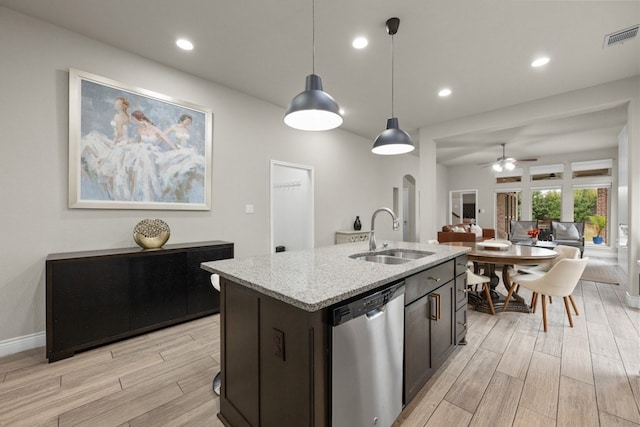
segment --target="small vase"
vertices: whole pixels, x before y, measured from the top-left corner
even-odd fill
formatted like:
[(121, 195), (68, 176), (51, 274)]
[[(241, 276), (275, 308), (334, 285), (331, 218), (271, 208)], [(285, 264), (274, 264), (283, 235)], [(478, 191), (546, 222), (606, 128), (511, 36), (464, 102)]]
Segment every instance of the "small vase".
[(538, 240), (538, 238), (536, 237), (532, 237), (531, 240), (532, 244), (535, 245), (537, 244)]
[(362, 227), (361, 222), (358, 215), (356, 218), (353, 225), (355, 231), (360, 231)]
[(138, 245), (144, 249), (154, 249), (161, 248), (168, 240), (170, 236), (170, 229), (167, 223), (160, 219), (145, 219), (137, 223), (133, 231), (133, 239)]

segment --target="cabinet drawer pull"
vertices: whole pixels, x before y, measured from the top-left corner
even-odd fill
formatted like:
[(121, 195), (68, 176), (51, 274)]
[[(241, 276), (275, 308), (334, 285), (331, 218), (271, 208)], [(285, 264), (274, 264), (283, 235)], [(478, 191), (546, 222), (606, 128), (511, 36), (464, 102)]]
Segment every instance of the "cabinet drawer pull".
[(429, 319), (436, 321), (440, 320), (441, 316), (441, 295), (436, 293), (429, 294), (430, 302), (430, 312)]
[(458, 289), (458, 292), (467, 293), (471, 292), (472, 291), (468, 288), (463, 288), (465, 289)]
[(465, 323), (461, 322), (459, 322), (457, 323), (465, 327), (465, 329), (468, 325), (468, 323), (464, 322)]
[(428, 280), (432, 280), (436, 282), (438, 282), (442, 279), (439, 277), (435, 278), (430, 276), (429, 275)]

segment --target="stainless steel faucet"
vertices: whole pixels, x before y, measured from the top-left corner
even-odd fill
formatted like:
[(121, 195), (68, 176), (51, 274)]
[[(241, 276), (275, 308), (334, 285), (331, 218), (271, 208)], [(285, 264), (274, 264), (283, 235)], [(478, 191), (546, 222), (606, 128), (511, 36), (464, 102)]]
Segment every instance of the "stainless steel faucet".
[(393, 229), (394, 231), (399, 229), (400, 224), (394, 213), (390, 208), (383, 207), (376, 210), (373, 214), (371, 220), (371, 227), (369, 243), (369, 251), (376, 251), (376, 242), (374, 230), (374, 225), (377, 214), (384, 211), (389, 213), (393, 220)]

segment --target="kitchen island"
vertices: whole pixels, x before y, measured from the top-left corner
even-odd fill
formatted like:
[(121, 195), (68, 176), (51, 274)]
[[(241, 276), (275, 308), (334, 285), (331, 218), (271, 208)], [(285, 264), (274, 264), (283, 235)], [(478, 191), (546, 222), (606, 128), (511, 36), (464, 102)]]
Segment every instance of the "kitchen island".
[(331, 309), (337, 305), (405, 281), (405, 338), (404, 403), (408, 403), (451, 352), (456, 344), (464, 341), (466, 330), (466, 253), (469, 248), (401, 242), (390, 243), (389, 248), (431, 252), (428, 256), (401, 264), (383, 264), (350, 258), (351, 255), (368, 252), (368, 244), (364, 242), (244, 258), (203, 263), (202, 268), (220, 276), (222, 389), (220, 399), (220, 419), (229, 426), (255, 426), (288, 425), (331, 426)]

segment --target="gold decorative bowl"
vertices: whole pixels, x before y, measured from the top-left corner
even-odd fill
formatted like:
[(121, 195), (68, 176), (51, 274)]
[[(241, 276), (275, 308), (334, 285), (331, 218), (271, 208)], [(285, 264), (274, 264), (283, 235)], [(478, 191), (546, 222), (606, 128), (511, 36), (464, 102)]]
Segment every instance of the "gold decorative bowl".
[(133, 231), (133, 239), (138, 245), (144, 249), (152, 249), (161, 248), (168, 240), (170, 236), (170, 229), (167, 223), (160, 219), (144, 219), (136, 225)]

